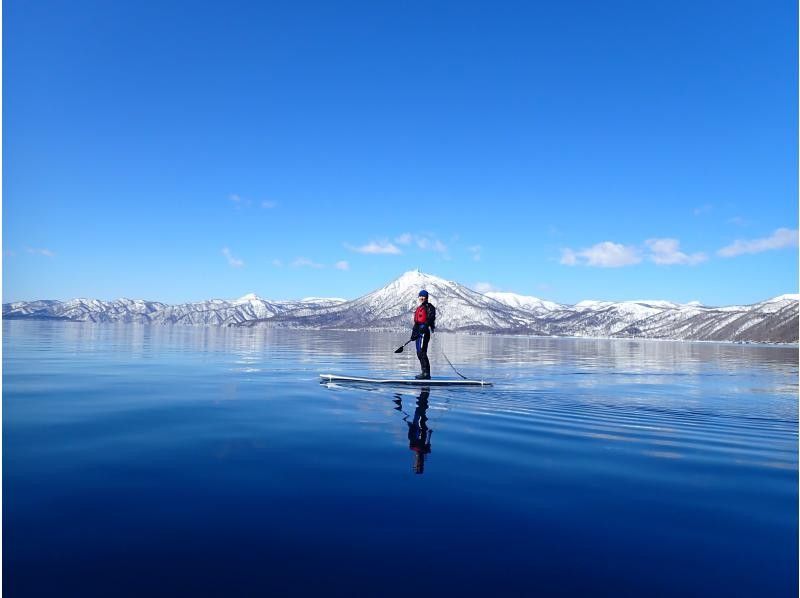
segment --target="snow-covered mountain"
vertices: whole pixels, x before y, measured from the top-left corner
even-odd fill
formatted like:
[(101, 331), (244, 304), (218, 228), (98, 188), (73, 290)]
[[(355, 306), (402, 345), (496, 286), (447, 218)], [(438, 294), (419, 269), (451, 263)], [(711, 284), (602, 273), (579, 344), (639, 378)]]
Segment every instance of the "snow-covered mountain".
[(27, 318), (98, 322), (123, 322), (127, 323), (203, 325), (232, 326), (251, 320), (263, 319), (303, 309), (319, 309), (342, 303), (345, 299), (310, 298), (301, 300), (273, 301), (260, 298), (254, 294), (249, 294), (235, 300), (214, 299), (200, 302), (172, 305), (148, 301), (124, 299), (109, 301), (78, 299), (63, 302), (55, 301), (38, 301), (3, 304), (3, 317), (9, 319)]
[(150, 322), (154, 315), (169, 307), (168, 305), (158, 302), (140, 300), (120, 299), (112, 301), (104, 301), (93, 299), (78, 298), (66, 301), (44, 300), (3, 304), (3, 318), (10, 319), (30, 318), (35, 319), (51, 319), (77, 321), (108, 322), (145, 323)]
[(274, 301), (249, 294), (235, 300), (213, 300), (175, 305), (139, 300), (121, 299), (109, 302), (87, 299), (21, 302), (3, 305), (3, 318), (58, 319), (76, 321), (233, 326), (257, 326), (322, 329), (382, 330), (409, 330), (418, 291), (425, 287), (437, 309), (437, 330), (544, 335), (797, 343), (799, 294), (783, 295), (754, 305), (711, 307), (697, 303), (681, 304), (657, 300), (626, 301), (620, 302), (586, 301), (570, 306), (512, 293), (479, 293), (460, 284), (417, 271), (410, 271), (383, 287), (354, 300), (311, 297), (302, 300)]
[(256, 326), (260, 325), (319, 328), (400, 330), (409, 328), (410, 315), (417, 306), (418, 290), (425, 289), (430, 293), (431, 299), (437, 310), (437, 329), (455, 331), (524, 331), (531, 324), (532, 314), (502, 303), (457, 283), (417, 271), (410, 271), (383, 287), (356, 299), (321, 309), (311, 309), (283, 314), (277, 317), (248, 321), (245, 325)]

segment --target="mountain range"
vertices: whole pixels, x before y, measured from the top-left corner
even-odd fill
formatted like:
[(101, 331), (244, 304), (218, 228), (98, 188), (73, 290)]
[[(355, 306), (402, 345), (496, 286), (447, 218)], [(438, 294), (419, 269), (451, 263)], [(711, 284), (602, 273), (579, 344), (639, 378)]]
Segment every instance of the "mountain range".
[(174, 305), (152, 301), (123, 299), (104, 301), (94, 299), (48, 300), (8, 303), (3, 305), (3, 318), (158, 324), (233, 326), (363, 330), (408, 330), (419, 290), (425, 288), (437, 310), (437, 331), (448, 331), (537, 335), (785, 343), (798, 343), (798, 309), (800, 294), (782, 295), (756, 304), (719, 307), (691, 303), (681, 304), (657, 300), (611, 302), (603, 301), (583, 301), (574, 305), (563, 305), (534, 297), (502, 292), (480, 293), (458, 283), (417, 271), (409, 271), (384, 287), (353, 300), (313, 297), (300, 300), (279, 301), (264, 299), (252, 294), (233, 300), (212, 300)]

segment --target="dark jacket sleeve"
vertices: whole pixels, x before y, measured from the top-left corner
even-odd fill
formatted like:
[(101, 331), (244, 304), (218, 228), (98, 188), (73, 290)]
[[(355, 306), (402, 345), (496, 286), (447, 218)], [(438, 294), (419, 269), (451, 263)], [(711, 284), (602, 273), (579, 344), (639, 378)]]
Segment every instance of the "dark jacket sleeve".
[(436, 326), (436, 309), (432, 304), (427, 304), (427, 323), (431, 330), (434, 330)]

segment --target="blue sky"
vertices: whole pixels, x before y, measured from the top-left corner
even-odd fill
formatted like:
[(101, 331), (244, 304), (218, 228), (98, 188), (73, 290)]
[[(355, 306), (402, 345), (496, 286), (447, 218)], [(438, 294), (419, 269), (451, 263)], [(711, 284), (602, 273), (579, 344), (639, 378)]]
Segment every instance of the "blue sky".
[(721, 304), (748, 303), (797, 290), (797, 19), (795, 2), (307, 2), (78, 2), (4, 2), (3, 7), (3, 300), (132, 297), (174, 302), (257, 293), (263, 297), (359, 296), (414, 268), (477, 287), (519, 292), (567, 303), (588, 299), (663, 299)]

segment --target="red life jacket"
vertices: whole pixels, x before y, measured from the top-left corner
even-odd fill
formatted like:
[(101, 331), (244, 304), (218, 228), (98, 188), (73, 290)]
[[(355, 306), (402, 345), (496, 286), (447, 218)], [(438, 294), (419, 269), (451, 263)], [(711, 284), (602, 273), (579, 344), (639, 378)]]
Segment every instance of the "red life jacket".
[(423, 305), (418, 306), (415, 312), (414, 316), (414, 320), (415, 324), (420, 324), (427, 323), (428, 317), (427, 310), (425, 304), (421, 304)]

